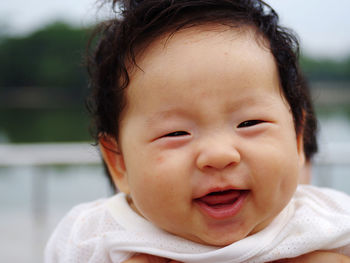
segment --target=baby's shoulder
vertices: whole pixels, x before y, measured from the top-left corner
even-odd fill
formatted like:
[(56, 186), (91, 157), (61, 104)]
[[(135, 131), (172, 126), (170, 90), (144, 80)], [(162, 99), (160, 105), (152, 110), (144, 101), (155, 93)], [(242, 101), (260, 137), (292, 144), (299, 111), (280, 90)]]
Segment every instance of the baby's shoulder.
[(120, 227), (118, 223), (113, 216), (110, 211), (108, 206), (112, 199), (116, 199), (114, 197), (96, 200), (91, 202), (80, 204), (72, 208), (64, 218), (58, 227), (66, 225), (71, 229), (71, 235), (75, 238), (81, 241), (102, 236), (105, 232), (117, 231)]
[[(80, 204), (72, 208), (60, 222), (52, 234), (47, 244), (45, 251), (45, 262), (56, 262), (55, 258), (62, 259), (62, 262), (87, 262), (80, 257), (85, 256), (88, 258), (97, 251), (102, 251), (101, 242), (106, 234), (112, 232), (116, 234), (121, 230), (120, 226), (111, 214), (108, 208), (108, 204), (113, 197), (111, 198), (101, 199), (91, 202)], [(97, 253), (102, 255), (104, 253)]]
[(117, 224), (107, 209), (107, 205), (110, 199), (111, 198), (104, 198), (89, 202), (83, 203), (75, 206), (63, 217), (57, 226), (52, 234), (49, 242), (55, 240), (55, 242), (64, 243), (79, 243), (101, 235), (110, 228), (118, 228)]

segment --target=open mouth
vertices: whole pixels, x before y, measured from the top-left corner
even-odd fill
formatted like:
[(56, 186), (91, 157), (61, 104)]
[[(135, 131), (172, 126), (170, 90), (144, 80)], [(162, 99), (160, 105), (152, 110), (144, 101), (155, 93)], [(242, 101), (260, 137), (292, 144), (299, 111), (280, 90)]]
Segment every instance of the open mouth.
[(201, 211), (210, 217), (217, 219), (222, 219), (234, 216), (240, 211), (243, 205), (244, 201), (246, 197), (249, 192), (248, 190), (235, 190), (231, 190), (219, 191), (215, 192), (211, 192), (199, 198), (195, 199), (195, 203), (197, 204)]

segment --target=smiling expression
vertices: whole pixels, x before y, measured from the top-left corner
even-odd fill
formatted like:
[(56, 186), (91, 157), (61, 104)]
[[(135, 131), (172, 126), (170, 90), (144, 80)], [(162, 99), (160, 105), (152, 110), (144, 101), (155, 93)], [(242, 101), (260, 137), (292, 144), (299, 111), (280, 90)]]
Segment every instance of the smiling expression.
[(154, 41), (137, 58), (137, 64), (142, 70), (135, 68), (130, 75), (130, 83), (126, 91), (127, 105), (122, 115), (119, 134), (119, 161), (108, 165), (118, 172), (114, 173), (116, 184), (131, 197), (134, 210), (159, 227), (174, 234), (200, 243), (219, 246), (227, 245), (257, 232), (266, 227), (289, 202), (297, 186), (298, 174), (303, 161), (300, 143), (302, 139), (296, 136), (291, 111), (281, 92), (278, 73), (274, 58), (262, 39), (258, 40), (254, 30), (248, 28), (234, 29), (221, 25), (189, 28), (176, 33), (168, 40), (166, 35)]

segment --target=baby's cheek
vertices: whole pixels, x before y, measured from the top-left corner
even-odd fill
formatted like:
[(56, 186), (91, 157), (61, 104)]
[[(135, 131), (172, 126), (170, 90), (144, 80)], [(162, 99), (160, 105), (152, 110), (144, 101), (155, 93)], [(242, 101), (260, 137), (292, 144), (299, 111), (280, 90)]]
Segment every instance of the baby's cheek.
[(189, 159), (186, 155), (178, 153), (175, 151), (169, 151), (160, 153), (154, 155), (152, 159), (150, 160), (151, 164), (149, 166), (152, 170), (153, 175), (160, 177), (157, 179), (162, 179), (161, 177), (165, 176), (164, 180), (167, 180), (168, 184), (172, 181), (178, 181), (181, 177), (185, 176), (189, 176), (188, 171)]
[(157, 156), (155, 160), (157, 165), (162, 165), (164, 162), (164, 156), (160, 155), (161, 156)]

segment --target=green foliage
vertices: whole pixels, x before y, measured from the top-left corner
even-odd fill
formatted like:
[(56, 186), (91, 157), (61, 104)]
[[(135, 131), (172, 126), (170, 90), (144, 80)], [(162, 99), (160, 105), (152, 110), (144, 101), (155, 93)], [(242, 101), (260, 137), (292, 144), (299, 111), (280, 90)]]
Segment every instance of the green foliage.
[(314, 59), (309, 57), (303, 56), (300, 60), (300, 64), (303, 71), (307, 77), (311, 81), (350, 81), (350, 56), (347, 58), (340, 61), (328, 59)]
[(27, 36), (17, 37), (2, 37), (0, 44), (0, 133), (5, 133), (13, 142), (56, 141), (76, 141), (89, 139), (88, 127), (89, 121), (84, 107), (84, 97), (87, 93), (87, 75), (83, 60), (84, 55), (89, 35), (89, 29), (74, 28), (66, 24), (57, 22)]
[(0, 87), (10, 88), (11, 87), (26, 87), (30, 86), (39, 87), (43, 87), (46, 89), (55, 89), (61, 92), (69, 92), (70, 94), (81, 95), (83, 90), (86, 89), (86, 76), (82, 58), (87, 41), (87, 29), (76, 29), (62, 23), (56, 23), (50, 25), (43, 29), (25, 37), (12, 38), (4, 39), (0, 45)]
[(85, 141), (90, 140), (89, 129), (89, 122), (87, 113), (83, 109), (75, 108), (48, 108), (44, 109), (1, 109), (0, 116), (1, 129), (9, 138), (11, 142), (48, 142)]

